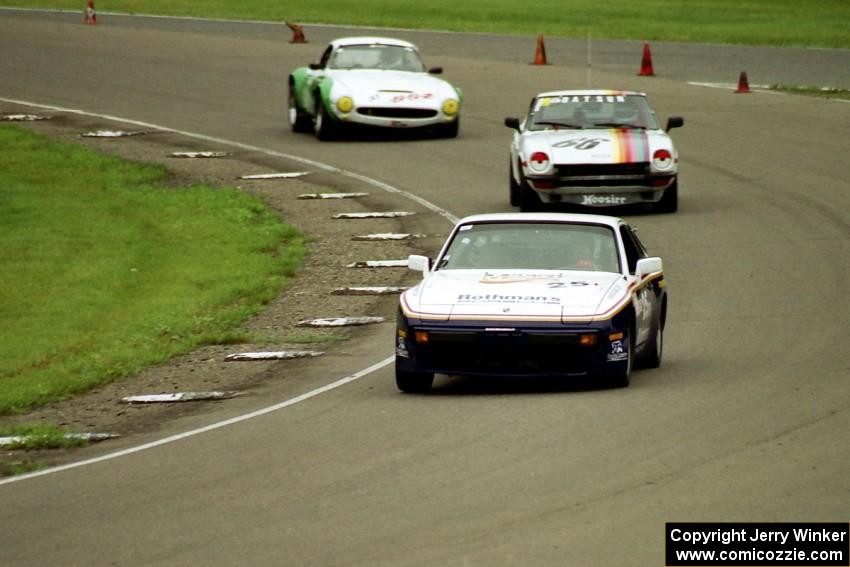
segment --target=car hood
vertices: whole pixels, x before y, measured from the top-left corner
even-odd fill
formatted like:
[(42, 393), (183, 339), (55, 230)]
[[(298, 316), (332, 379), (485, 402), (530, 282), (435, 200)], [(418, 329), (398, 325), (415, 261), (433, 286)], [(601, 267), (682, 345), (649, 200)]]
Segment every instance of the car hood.
[(536, 151), (543, 151), (547, 153), (554, 164), (598, 164), (650, 162), (654, 152), (659, 149), (666, 149), (675, 155), (671, 140), (667, 134), (660, 130), (618, 129), (604, 128), (606, 129), (548, 130), (524, 133), (522, 142), (524, 155), (529, 156)]
[(440, 105), (447, 98), (458, 98), (456, 91), (449, 83), (426, 73), (382, 70), (339, 70), (327, 72), (327, 76), (333, 79), (333, 94), (352, 96), (357, 105), (394, 103), (405, 102), (409, 103), (420, 102), (425, 105), (432, 104)]
[(536, 270), (446, 270), (431, 273), (417, 286), (402, 294), (402, 307), (409, 316), (435, 321), (492, 320), (510, 321), (587, 322), (612, 317), (619, 305), (628, 299), (631, 287), (629, 280), (620, 274), (605, 272)]

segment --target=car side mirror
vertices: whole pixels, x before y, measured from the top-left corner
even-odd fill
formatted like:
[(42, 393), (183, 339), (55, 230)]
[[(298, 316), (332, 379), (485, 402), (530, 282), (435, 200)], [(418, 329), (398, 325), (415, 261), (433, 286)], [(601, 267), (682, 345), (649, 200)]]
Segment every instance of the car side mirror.
[(322, 69), (322, 65), (319, 63), (311, 63), (310, 62), (309, 67), (311, 70), (318, 70)]
[(665, 131), (669, 131), (671, 129), (681, 127), (684, 125), (684, 119), (681, 117), (669, 117), (667, 123)]
[(637, 261), (635, 273), (639, 279), (651, 274), (663, 271), (662, 259), (659, 257), (649, 257), (640, 259)]
[(519, 130), (520, 126), (520, 122), (518, 118), (514, 117), (506, 117), (504, 120), (504, 125), (515, 130)]
[(440, 67), (433, 67), (428, 70), (429, 75), (430, 74), (434, 74), (435, 75), (442, 74), (444, 68)]
[(431, 260), (429, 257), (420, 255), (410, 255), (408, 258), (408, 268), (411, 270), (421, 272), (425, 274), (431, 271)]

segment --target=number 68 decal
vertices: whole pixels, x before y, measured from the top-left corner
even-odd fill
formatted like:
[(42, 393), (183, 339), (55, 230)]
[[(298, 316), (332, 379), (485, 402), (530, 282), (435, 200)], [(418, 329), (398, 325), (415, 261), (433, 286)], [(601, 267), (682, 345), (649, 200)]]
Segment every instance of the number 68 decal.
[(606, 141), (604, 138), (589, 138), (585, 137), (561, 142), (553, 144), (553, 147), (564, 148), (568, 148), (572, 147), (578, 150), (589, 150)]

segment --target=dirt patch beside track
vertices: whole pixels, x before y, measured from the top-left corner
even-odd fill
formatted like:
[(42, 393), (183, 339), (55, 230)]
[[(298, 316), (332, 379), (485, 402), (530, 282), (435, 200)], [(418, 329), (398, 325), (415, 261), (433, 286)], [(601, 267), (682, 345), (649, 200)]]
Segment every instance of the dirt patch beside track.
[[(449, 226), (446, 221), (396, 195), (268, 154), (208, 143), (169, 132), (149, 131), (142, 135), (120, 138), (86, 138), (82, 132), (132, 130), (121, 124), (84, 116), (52, 112), (39, 114), (50, 120), (16, 123), (57, 140), (70, 141), (135, 161), (165, 164), (169, 171), (168, 183), (178, 186), (201, 182), (215, 186), (236, 186), (264, 200), (288, 224), (294, 225), (309, 236), (308, 255), (297, 276), (262, 313), (245, 324), (245, 328), (266, 341), (256, 344), (209, 346), (79, 396), (20, 415), (0, 417), (2, 425), (45, 423), (61, 426), (76, 433), (113, 433), (124, 437), (160, 430), (168, 421), (210, 408), (206, 401), (171, 404), (128, 404), (120, 402), (125, 396), (198, 391), (251, 391), (276, 378), (271, 362), (225, 362), (226, 355), (248, 352), (293, 350), (340, 351), (361, 332), (355, 326), (329, 330), (300, 328), (295, 324), (306, 319), (352, 316), (382, 316), (392, 322), (397, 301), (395, 296), (353, 296), (332, 294), (334, 289), (350, 286), (413, 286), (417, 276), (403, 268), (348, 268), (350, 264), (367, 260), (400, 260), (412, 253), (433, 253)], [(0, 476), (15, 467), (50, 466), (76, 459), (79, 450), (23, 451), (0, 450)], [(393, 219), (337, 220), (336, 213), (400, 210), (415, 212), (415, 216)], [(409, 233), (426, 235), (409, 241), (359, 241), (354, 237), (376, 233)], [(368, 196), (355, 199), (298, 199), (298, 195), (325, 192), (367, 192)], [(310, 171), (308, 175), (292, 179), (243, 180), (242, 176), (285, 171)], [(286, 338), (306, 334), (338, 336), (346, 340), (309, 344), (286, 342)], [(173, 152), (227, 151), (226, 158), (176, 158)], [(23, 107), (0, 105), (0, 115), (33, 112)], [(294, 374), (311, 362), (307, 358), (285, 363)], [(434, 226), (441, 226), (442, 233), (434, 234)]]

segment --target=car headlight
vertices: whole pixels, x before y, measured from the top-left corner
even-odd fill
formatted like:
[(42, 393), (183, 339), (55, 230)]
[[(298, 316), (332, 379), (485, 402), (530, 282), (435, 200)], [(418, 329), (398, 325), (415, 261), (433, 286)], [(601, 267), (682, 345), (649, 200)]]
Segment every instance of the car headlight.
[(443, 114), (450, 117), (456, 115), (458, 111), (459, 107), (458, 101), (454, 99), (448, 99), (443, 102), (442, 106), (442, 110)]
[(666, 149), (659, 149), (654, 152), (652, 163), (655, 168), (662, 171), (669, 170), (673, 165), (673, 157), (670, 151)]
[(347, 96), (344, 96), (339, 98), (336, 104), (338, 110), (344, 113), (348, 113), (352, 110), (354, 105), (352, 98)]
[(549, 169), (550, 163), (549, 157), (546, 153), (537, 151), (533, 153), (528, 161), (528, 166), (533, 172), (540, 173), (544, 173)]

